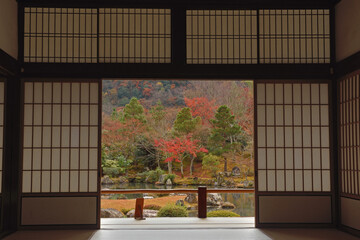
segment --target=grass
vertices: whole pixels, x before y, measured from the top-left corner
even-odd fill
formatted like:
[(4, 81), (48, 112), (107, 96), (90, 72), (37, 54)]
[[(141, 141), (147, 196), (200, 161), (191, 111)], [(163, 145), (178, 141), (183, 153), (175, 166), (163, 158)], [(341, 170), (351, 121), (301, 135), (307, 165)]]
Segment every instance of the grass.
[[(121, 211), (121, 209), (126, 209), (135, 208), (135, 199), (131, 199), (127, 200), (123, 199), (119, 200), (101, 199), (101, 208), (113, 208), (118, 210)], [(167, 197), (162, 197), (151, 199), (145, 199), (144, 204), (145, 205), (158, 205), (162, 207), (168, 204), (168, 203), (172, 203), (175, 204), (177, 200), (184, 200), (185, 196), (169, 196)]]

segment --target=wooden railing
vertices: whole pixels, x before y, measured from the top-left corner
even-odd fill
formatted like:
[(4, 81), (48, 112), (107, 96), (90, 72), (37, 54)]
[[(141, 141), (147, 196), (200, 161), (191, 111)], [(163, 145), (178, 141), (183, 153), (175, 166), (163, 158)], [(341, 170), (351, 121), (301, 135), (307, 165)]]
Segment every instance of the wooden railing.
[[(253, 193), (256, 191), (253, 189), (208, 189), (205, 187), (198, 187), (198, 189), (117, 189), (105, 190), (101, 190), (101, 194), (123, 194), (146, 193), (164, 194), (169, 193), (197, 193), (198, 195), (198, 217), (201, 218), (206, 218), (207, 216), (207, 193)], [(142, 215), (142, 208), (140, 208), (141, 213), (137, 213)]]

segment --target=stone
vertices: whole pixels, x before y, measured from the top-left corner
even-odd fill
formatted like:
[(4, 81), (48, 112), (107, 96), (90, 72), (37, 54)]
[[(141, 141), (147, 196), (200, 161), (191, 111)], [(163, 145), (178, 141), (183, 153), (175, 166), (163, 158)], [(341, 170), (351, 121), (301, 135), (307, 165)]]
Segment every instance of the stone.
[(221, 204), (221, 208), (224, 209), (234, 209), (235, 207), (236, 206), (232, 203), (228, 202), (225, 202)]
[(120, 176), (117, 181), (117, 182), (121, 184), (122, 183), (128, 183), (129, 182), (127, 178), (123, 176)]
[(207, 196), (207, 205), (210, 206), (220, 206), (223, 200), (222, 199), (221, 195), (217, 193), (208, 193)]
[(232, 169), (231, 174), (234, 176), (240, 176), (240, 171), (239, 167), (236, 166)]
[(165, 184), (165, 179), (167, 175), (168, 174), (163, 174), (159, 176), (159, 178), (158, 182), (161, 184)]
[(184, 200), (179, 199), (179, 200), (176, 201), (176, 205), (180, 206), (184, 206)]
[(101, 209), (101, 218), (124, 218), (125, 216), (122, 212), (112, 208), (108, 208), (106, 209)]
[(101, 183), (103, 185), (110, 185), (114, 184), (114, 181), (110, 179), (110, 177), (106, 175), (102, 178)]
[[(143, 212), (143, 217), (148, 218), (157, 217), (158, 212), (159, 212), (158, 210), (144, 209)], [(135, 209), (131, 210), (126, 214), (128, 218), (133, 218), (135, 213)]]
[(189, 195), (188, 193), (184, 200), (185, 201), (189, 203), (197, 203), (197, 201), (196, 194), (189, 193)]
[(232, 173), (230, 172), (226, 172), (223, 174), (227, 177), (230, 177)]
[(165, 185), (170, 186), (172, 185), (171, 179), (169, 178), (168, 178)]

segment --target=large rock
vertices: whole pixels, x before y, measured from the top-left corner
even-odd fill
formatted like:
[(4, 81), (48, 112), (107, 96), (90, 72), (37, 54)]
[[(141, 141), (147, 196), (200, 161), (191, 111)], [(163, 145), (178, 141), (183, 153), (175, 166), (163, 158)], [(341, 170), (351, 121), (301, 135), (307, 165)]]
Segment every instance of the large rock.
[(169, 178), (168, 178), (165, 185), (170, 186), (172, 185), (171, 179)]
[(122, 183), (128, 183), (129, 182), (127, 178), (123, 176), (120, 176), (117, 181), (117, 182), (121, 184)]
[(189, 203), (197, 203), (197, 201), (196, 194), (189, 193), (189, 195), (188, 193), (184, 200), (185, 201)]
[(232, 203), (228, 202), (225, 202), (221, 204), (221, 208), (224, 209), (234, 209), (235, 207), (236, 206)]
[[(158, 210), (144, 209), (143, 212), (143, 217), (147, 218), (156, 217), (157, 217), (158, 212), (159, 212)], [(132, 210), (131, 210), (126, 214), (128, 218), (133, 218), (135, 213), (135, 209), (134, 209)]]
[(165, 174), (163, 174), (159, 176), (159, 178), (158, 182), (161, 184), (165, 184), (165, 179), (167, 175)]
[(109, 185), (114, 184), (114, 181), (110, 179), (110, 177), (106, 175), (102, 178), (101, 183), (103, 185)]
[(101, 209), (101, 218), (124, 218), (125, 215), (122, 212), (112, 208), (108, 208), (106, 209)]
[(240, 176), (240, 171), (239, 167), (235, 166), (232, 170), (231, 172), (233, 176)]
[(177, 200), (175, 205), (182, 206), (184, 206), (184, 200), (178, 199), (180, 200)]
[(222, 199), (221, 195), (217, 193), (208, 193), (207, 196), (207, 205), (210, 206), (220, 206), (223, 200)]

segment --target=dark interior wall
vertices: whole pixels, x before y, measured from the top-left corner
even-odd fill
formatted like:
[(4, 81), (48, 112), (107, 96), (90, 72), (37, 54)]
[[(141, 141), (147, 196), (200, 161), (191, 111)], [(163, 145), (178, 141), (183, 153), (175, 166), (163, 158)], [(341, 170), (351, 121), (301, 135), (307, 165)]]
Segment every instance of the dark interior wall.
[(339, 152), (338, 158), (339, 172), (339, 191), (340, 195), (339, 208), (339, 222), (342, 227), (360, 236), (360, 226), (359, 222), (360, 210), (360, 183), (359, 179), (360, 175), (360, 171), (359, 124), (359, 96), (360, 44), (360, 29), (358, 24), (360, 21), (360, 1), (356, 0), (343, 0), (335, 7), (336, 17), (335, 31), (336, 41), (336, 50), (337, 68), (336, 68), (338, 83), (338, 116)]

